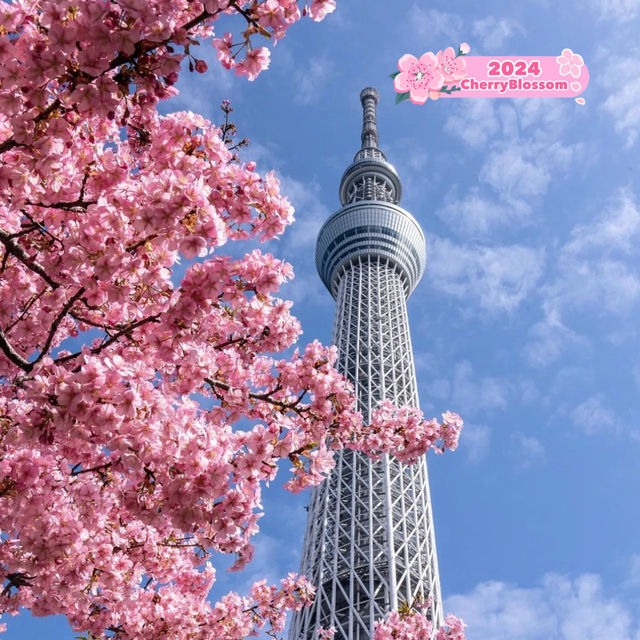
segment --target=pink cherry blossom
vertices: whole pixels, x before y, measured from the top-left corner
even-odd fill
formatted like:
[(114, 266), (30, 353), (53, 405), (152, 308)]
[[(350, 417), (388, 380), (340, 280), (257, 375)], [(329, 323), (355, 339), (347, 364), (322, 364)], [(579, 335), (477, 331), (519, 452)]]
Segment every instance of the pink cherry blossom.
[[(288, 302), (277, 297), (280, 287), (294, 276), (290, 265), (259, 249), (235, 259), (221, 251), (226, 241), (274, 239), (293, 221), (293, 210), (273, 172), (237, 158), (230, 102), (223, 101), (219, 126), (190, 111), (161, 115), (158, 103), (174, 95), (185, 57), (201, 73), (205, 63), (192, 57), (191, 43), (212, 38), (220, 14), (233, 14), (246, 28), (213, 40), (221, 65), (253, 79), (269, 65), (269, 50), (257, 44), (256, 23), (272, 38), (281, 38), (302, 15), (293, 0), (267, 0), (244, 4), (242, 12), (228, 1), (120, 0), (116, 3), (27, 0), (3, 6), (0, 45), (0, 243), (4, 252), (0, 289), (0, 526), (5, 535), (0, 549), (4, 596), (0, 614), (65, 615), (75, 632), (101, 638), (233, 640), (283, 632), (287, 612), (311, 604), (315, 587), (293, 573), (272, 586), (258, 579), (245, 595), (230, 592), (214, 602), (208, 597), (217, 580), (212, 558), (228, 553), (238, 571), (251, 562), (262, 509), (262, 487), (274, 480), (284, 459), (293, 466), (286, 486), (294, 491), (320, 483), (332, 469), (334, 451), (348, 446), (374, 457), (390, 452), (408, 463), (427, 452), (455, 448), (463, 423), (456, 414), (444, 413), (441, 420), (425, 419), (418, 410), (382, 403), (369, 426), (355, 410), (352, 386), (333, 368), (337, 350), (314, 342), (290, 354), (301, 330)], [(334, 2), (313, 1), (308, 12), (315, 21), (333, 9)]]
[(246, 75), (249, 81), (254, 80), (260, 73), (264, 69), (268, 68), (270, 61), (270, 51), (265, 47), (260, 47), (260, 48), (248, 51), (245, 59), (240, 61), (235, 68), (236, 75)]
[(225, 69), (230, 69), (236, 65), (231, 48), (232, 44), (232, 35), (229, 31), (221, 38), (214, 38), (212, 42), (217, 51), (218, 59)]
[[(373, 640), (431, 640), (434, 631), (432, 622), (415, 605), (400, 612), (393, 610), (385, 621), (376, 623)], [(452, 615), (448, 615), (445, 619), (445, 624), (436, 631), (434, 640), (466, 640), (464, 630), (466, 626), (463, 621)]]
[(559, 72), (561, 76), (570, 75), (574, 78), (579, 78), (581, 74), (584, 63), (582, 56), (576, 54), (569, 48), (562, 49), (562, 54), (556, 58), (556, 60), (559, 66)]
[(309, 13), (313, 20), (318, 21), (322, 20), (327, 14), (331, 13), (335, 10), (336, 6), (335, 0), (312, 0), (311, 4), (309, 7)]
[(465, 77), (466, 77), (466, 60), (461, 56), (456, 57), (455, 51), (451, 46), (442, 51), (438, 52), (437, 57), (439, 68), (444, 78), (444, 82), (447, 83), (455, 82)]
[(470, 50), (470, 46), (468, 43), (464, 42), (459, 45), (459, 49), (462, 54), (464, 55), (468, 54)]
[(437, 57), (431, 52), (427, 52), (418, 59), (410, 54), (406, 54), (399, 59), (398, 66), (400, 72), (394, 79), (395, 90), (399, 92), (409, 92), (410, 100), (415, 104), (423, 104), (427, 101), (430, 91), (436, 91), (444, 85), (444, 76), (439, 67)]

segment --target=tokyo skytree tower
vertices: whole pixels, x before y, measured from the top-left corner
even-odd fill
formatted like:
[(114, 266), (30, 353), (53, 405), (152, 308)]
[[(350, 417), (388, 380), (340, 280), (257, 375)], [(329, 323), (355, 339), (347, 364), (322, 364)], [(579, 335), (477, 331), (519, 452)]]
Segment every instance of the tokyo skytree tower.
[[(344, 451), (337, 455), (335, 468), (328, 479), (312, 491), (300, 571), (318, 588), (313, 606), (293, 615), (289, 640), (316, 640), (318, 627), (336, 627), (336, 640), (369, 640), (373, 635), (373, 624), (403, 603), (431, 599), (427, 611), (436, 629), (442, 622), (442, 606), (431, 503), (425, 457), (408, 467), (385, 456), (376, 462), (359, 453)], [(366, 422), (380, 399), (390, 399), (398, 405), (417, 406), (419, 402), (407, 313), (406, 300), (422, 276), (426, 262), (425, 236), (415, 218), (397, 204), (402, 194), (399, 177), (378, 146), (376, 119), (377, 90), (365, 87), (360, 96), (363, 108), (362, 147), (342, 176), (339, 192), (342, 207), (323, 224), (317, 241), (316, 258), (318, 273), (337, 302), (333, 340), (338, 349), (338, 369), (352, 381), (356, 391), (358, 407)]]

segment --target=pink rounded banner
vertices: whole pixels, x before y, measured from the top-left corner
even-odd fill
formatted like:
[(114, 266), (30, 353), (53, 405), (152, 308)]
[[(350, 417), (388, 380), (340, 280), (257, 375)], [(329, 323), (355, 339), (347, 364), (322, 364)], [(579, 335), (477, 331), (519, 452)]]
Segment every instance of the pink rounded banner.
[(568, 48), (563, 49), (559, 56), (467, 56), (470, 46), (463, 42), (456, 51), (452, 46), (434, 53), (430, 51), (425, 53), (419, 58), (411, 54), (405, 54), (398, 61), (398, 71), (391, 75), (396, 93), (396, 104), (408, 99), (415, 104), (423, 104), (428, 100), (436, 100), (442, 97), (478, 97), (482, 98), (503, 97), (543, 97), (574, 98), (580, 104), (585, 104), (584, 98), (577, 98), (589, 84), (589, 72), (582, 57)]
[(466, 76), (456, 81), (454, 91), (442, 91), (439, 97), (511, 97), (555, 97), (574, 98), (581, 94), (589, 83), (589, 72), (581, 57), (566, 48), (560, 56), (465, 56)]

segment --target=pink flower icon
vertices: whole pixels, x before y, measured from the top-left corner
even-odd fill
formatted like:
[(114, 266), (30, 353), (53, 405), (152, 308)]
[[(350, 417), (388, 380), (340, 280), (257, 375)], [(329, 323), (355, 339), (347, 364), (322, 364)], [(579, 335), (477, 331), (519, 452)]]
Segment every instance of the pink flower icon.
[(454, 49), (451, 46), (442, 51), (438, 51), (437, 58), (440, 69), (444, 76), (444, 80), (447, 82), (454, 82), (463, 78), (466, 77), (466, 62), (463, 56), (456, 57)]
[(578, 78), (581, 74), (584, 63), (582, 56), (578, 54), (574, 54), (572, 50), (568, 48), (562, 49), (562, 55), (556, 58), (556, 60), (559, 65), (559, 72), (561, 76), (570, 75), (575, 78)]
[(437, 91), (443, 86), (445, 78), (439, 68), (438, 60), (432, 52), (427, 52), (418, 59), (410, 54), (406, 54), (399, 59), (398, 66), (400, 72), (394, 79), (394, 88), (399, 93), (409, 92), (409, 99), (415, 104), (423, 104), (428, 100), (430, 91)]

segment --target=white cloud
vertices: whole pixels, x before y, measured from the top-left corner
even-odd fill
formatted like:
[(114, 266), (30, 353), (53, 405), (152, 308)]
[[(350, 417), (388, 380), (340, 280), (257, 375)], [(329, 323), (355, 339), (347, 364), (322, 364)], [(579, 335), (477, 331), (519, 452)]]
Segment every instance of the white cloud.
[(591, 250), (597, 249), (608, 254), (629, 253), (637, 248), (640, 237), (640, 208), (634, 200), (633, 195), (629, 189), (621, 189), (614, 197), (612, 201), (600, 216), (591, 225), (579, 225), (572, 230), (570, 239), (563, 249), (565, 253), (574, 254), (583, 254)]
[(513, 201), (510, 205), (496, 197), (484, 197), (478, 187), (472, 187), (469, 193), (459, 199), (454, 188), (446, 199), (445, 206), (437, 212), (438, 216), (465, 237), (470, 238), (485, 237), (497, 227), (512, 225), (519, 220), (522, 224), (527, 221), (531, 211), (531, 207), (522, 201)]
[(292, 177), (279, 174), (282, 193), (286, 194), (295, 209), (295, 222), (287, 229), (283, 238), (285, 242), (293, 245), (298, 249), (308, 251), (309, 247), (314, 247), (321, 226), (331, 213), (327, 207), (322, 203), (320, 186), (315, 182), (305, 183)]
[(566, 145), (559, 139), (569, 119), (569, 112), (566, 105), (539, 99), (528, 99), (511, 103), (498, 104), (488, 100), (463, 102), (447, 119), (444, 129), (470, 146), (485, 149), (482, 166), (478, 175), (478, 185), (471, 188), (467, 194), (458, 196), (454, 188), (448, 195), (447, 200), (439, 215), (458, 232), (467, 237), (478, 237), (505, 225), (517, 226), (528, 223), (534, 206), (533, 201), (544, 196), (550, 184), (570, 171), (576, 156), (584, 157), (585, 144)]
[(500, 130), (500, 124), (495, 107), (495, 100), (488, 99), (480, 100), (461, 100), (452, 106), (452, 112), (445, 124), (444, 128), (446, 132), (460, 138), (464, 142), (473, 147), (485, 146)]
[(471, 364), (466, 360), (456, 364), (451, 378), (435, 378), (429, 386), (429, 396), (443, 400), (447, 400), (451, 406), (451, 410), (466, 414), (506, 407), (508, 402), (507, 398), (510, 388), (509, 383), (501, 379), (490, 377), (479, 377), (474, 374)]
[(564, 258), (561, 262), (561, 274), (555, 283), (547, 287), (547, 293), (552, 305), (573, 310), (590, 307), (599, 313), (621, 314), (631, 309), (640, 299), (640, 278), (635, 268), (620, 261), (605, 259), (570, 259)]
[(524, 379), (519, 382), (519, 388), (521, 395), (521, 399), (523, 403), (528, 404), (532, 404), (538, 401), (540, 397), (540, 392), (537, 387), (533, 380), (529, 379)]
[(530, 364), (537, 367), (546, 366), (558, 358), (570, 344), (584, 344), (584, 340), (573, 331), (564, 325), (557, 309), (548, 309), (543, 320), (533, 325), (529, 333), (529, 340), (523, 349), (524, 355)]
[(489, 184), (504, 197), (537, 196), (545, 192), (550, 179), (550, 174), (547, 167), (531, 158), (531, 151), (525, 143), (514, 143), (490, 154), (480, 173), (480, 180)]
[[(533, 326), (530, 332), (530, 340), (524, 350), (525, 356), (533, 366), (544, 366), (556, 359), (570, 344), (583, 345), (585, 340), (565, 325), (564, 316), (587, 309), (592, 310), (594, 315), (600, 316), (604, 314), (622, 316), (635, 309), (640, 301), (640, 278), (637, 267), (638, 242), (640, 238), (640, 209), (630, 189), (622, 189), (616, 193), (604, 211), (587, 224), (575, 225), (566, 243), (552, 254), (556, 259), (556, 277), (541, 289), (545, 318)], [(622, 339), (609, 331), (617, 340)]]
[[(639, 51), (637, 46), (635, 50), (626, 51), (624, 55), (619, 55), (610, 51), (601, 51), (600, 56), (601, 60), (600, 64), (606, 67), (606, 72), (601, 73), (598, 77), (600, 86), (604, 88), (607, 98), (599, 107), (612, 118), (615, 130), (625, 138), (626, 146), (631, 147), (635, 142), (640, 132), (640, 78), (635, 61), (637, 60)], [(640, 12), (640, 5), (637, 0), (633, 0), (636, 12)]]
[(477, 304), (482, 308), (493, 311), (514, 311), (532, 291), (542, 275), (545, 261), (544, 251), (517, 245), (494, 247), (455, 245), (449, 240), (433, 237), (430, 243), (430, 266), (428, 273), (433, 287), (443, 292)]
[(640, 586), (640, 554), (634, 553), (631, 557), (629, 562), (628, 571), (628, 577), (625, 583), (627, 586), (636, 587)]
[(625, 603), (604, 593), (599, 575), (585, 574), (575, 579), (556, 574), (546, 574), (538, 587), (522, 588), (507, 583), (494, 581), (479, 584), (469, 593), (450, 596), (445, 602), (446, 610), (454, 612), (467, 623), (467, 640), (638, 640), (638, 619), (633, 617)]
[(484, 459), (488, 455), (492, 431), (491, 428), (486, 425), (465, 422), (462, 437), (461, 435), (459, 450), (467, 455), (468, 459), (473, 462), (478, 462)]
[(411, 9), (410, 16), (411, 22), (418, 36), (424, 38), (429, 37), (431, 41), (435, 35), (441, 35), (454, 42), (461, 42), (463, 31), (463, 22), (461, 17), (457, 14), (444, 12), (433, 9), (425, 9), (414, 3)]
[(297, 89), (294, 98), (298, 103), (305, 104), (309, 103), (317, 98), (320, 92), (322, 92), (327, 80), (331, 77), (333, 70), (333, 64), (327, 57), (314, 57), (309, 60), (307, 65), (300, 65), (296, 66), (295, 76)]
[(497, 54), (499, 49), (508, 39), (517, 34), (522, 36), (525, 32), (524, 28), (515, 20), (511, 18), (504, 18), (498, 19), (492, 16), (487, 17), (473, 22), (472, 29), (473, 35), (481, 39), (483, 48), (489, 53), (493, 54)]
[(599, 16), (603, 19), (610, 20), (620, 23), (628, 22), (632, 20), (640, 14), (640, 3), (636, 0), (592, 0), (592, 5), (595, 10), (599, 12)]
[(603, 396), (599, 394), (590, 397), (572, 410), (570, 416), (572, 423), (588, 435), (597, 435), (617, 433), (621, 430), (621, 426), (620, 421), (613, 411), (604, 405)]
[(511, 451), (518, 465), (522, 469), (527, 469), (543, 460), (545, 456), (545, 450), (540, 440), (532, 436), (528, 436), (520, 432), (511, 433), (510, 439)]

